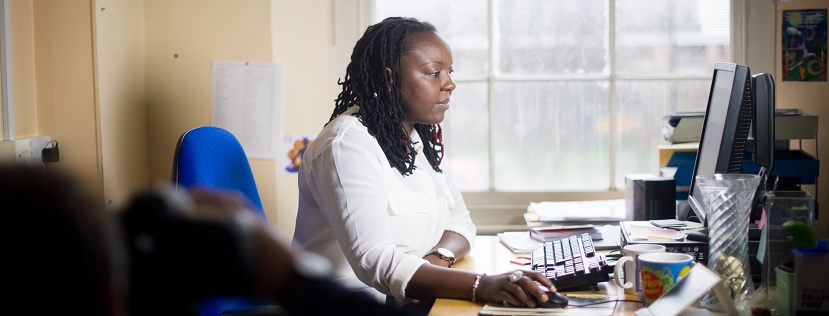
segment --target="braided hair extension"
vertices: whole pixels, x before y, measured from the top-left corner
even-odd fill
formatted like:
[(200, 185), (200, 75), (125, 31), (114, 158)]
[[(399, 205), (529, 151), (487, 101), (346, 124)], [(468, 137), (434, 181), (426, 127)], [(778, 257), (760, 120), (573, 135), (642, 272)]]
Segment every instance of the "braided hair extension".
[[(342, 86), (342, 90), (335, 101), (335, 108), (330, 118), (329, 123), (352, 106), (357, 105), (361, 108), (356, 115), (367, 128), (370, 135), (374, 136), (383, 150), (391, 166), (395, 168), (403, 175), (411, 175), (415, 168), (414, 163), (415, 150), (411, 139), (403, 127), (405, 116), (401, 92), (401, 57), (407, 49), (405, 41), (408, 36), (415, 33), (428, 32), (437, 33), (436, 29), (432, 24), (412, 18), (396, 17), (389, 17), (378, 23), (368, 27), (354, 47), (344, 80), (338, 80), (338, 84)], [(424, 141), (423, 152), (434, 171), (442, 172), (439, 166), (443, 156), (443, 144), (439, 125), (414, 124), (414, 128)], [(387, 69), (391, 69), (394, 86), (389, 83)]]

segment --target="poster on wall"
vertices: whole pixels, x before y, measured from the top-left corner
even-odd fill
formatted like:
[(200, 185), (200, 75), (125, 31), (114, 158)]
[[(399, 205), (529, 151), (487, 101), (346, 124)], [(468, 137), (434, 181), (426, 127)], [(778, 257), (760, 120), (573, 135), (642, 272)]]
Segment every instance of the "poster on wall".
[(284, 148), (284, 152), (282, 154), (282, 174), (294, 174), (298, 172), (305, 151), (313, 142), (314, 136), (304, 135), (286, 134), (283, 138), (283, 143), (282, 148)]
[(278, 159), (278, 135), (281, 110), (282, 65), (274, 63), (238, 61), (222, 61), (214, 60), (213, 65), (213, 76), (212, 80), (213, 94), (213, 103), (211, 119), (211, 125), (226, 129), (238, 139), (249, 158), (268, 159)]
[(782, 35), (783, 81), (827, 81), (827, 36), (826, 9), (803, 9), (799, 10), (783, 10)]

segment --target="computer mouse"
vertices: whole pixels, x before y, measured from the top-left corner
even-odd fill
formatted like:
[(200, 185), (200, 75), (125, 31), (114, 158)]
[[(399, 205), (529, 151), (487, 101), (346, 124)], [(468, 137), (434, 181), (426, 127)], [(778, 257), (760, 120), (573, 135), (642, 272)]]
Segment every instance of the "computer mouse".
[(552, 292), (544, 286), (539, 285), (539, 289), (540, 289), (548, 296), (548, 300), (546, 302), (542, 302), (536, 298), (537, 307), (544, 308), (563, 308), (568, 305), (569, 299), (564, 295), (558, 292)]
[(702, 230), (690, 231), (688, 232), (686, 238), (688, 240), (694, 241), (707, 242), (709, 241), (708, 234), (708, 230), (706, 229), (700, 229)]

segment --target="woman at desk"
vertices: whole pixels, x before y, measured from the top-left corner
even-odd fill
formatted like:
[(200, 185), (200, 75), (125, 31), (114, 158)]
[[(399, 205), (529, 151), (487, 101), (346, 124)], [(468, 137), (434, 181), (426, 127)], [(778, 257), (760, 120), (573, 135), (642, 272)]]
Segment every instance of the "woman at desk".
[(410, 18), (392, 17), (369, 27), (355, 45), (331, 118), (304, 155), (298, 176), (299, 204), (293, 245), (325, 256), (333, 263), (337, 280), (349, 287), (369, 292), (387, 303), (427, 309), (435, 298), (449, 298), (535, 307), (537, 299), (545, 303), (548, 299), (535, 282), (554, 291), (552, 283), (543, 275), (530, 271), (485, 275), (450, 268), (453, 263), (467, 255), (473, 245), (476, 230), (462, 197), (451, 177), (449, 166), (441, 163), (444, 153), (440, 124), (449, 105), (450, 96), (456, 86), (451, 77), (453, 59), (449, 46), (437, 33), (433, 25)]

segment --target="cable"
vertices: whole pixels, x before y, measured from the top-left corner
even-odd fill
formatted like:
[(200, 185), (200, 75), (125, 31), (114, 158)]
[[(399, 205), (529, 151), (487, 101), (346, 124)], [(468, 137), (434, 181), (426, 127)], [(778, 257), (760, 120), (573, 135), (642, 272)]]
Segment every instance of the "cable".
[(614, 302), (629, 302), (638, 303), (642, 304), (642, 302), (637, 300), (621, 299), (622, 300), (616, 299), (618, 300), (608, 300), (595, 302), (584, 304), (576, 305), (568, 304), (568, 307), (580, 308), (589, 306), (602, 304)]
[(620, 249), (616, 248), (608, 252), (605, 256), (609, 263), (617, 261), (623, 256)]

